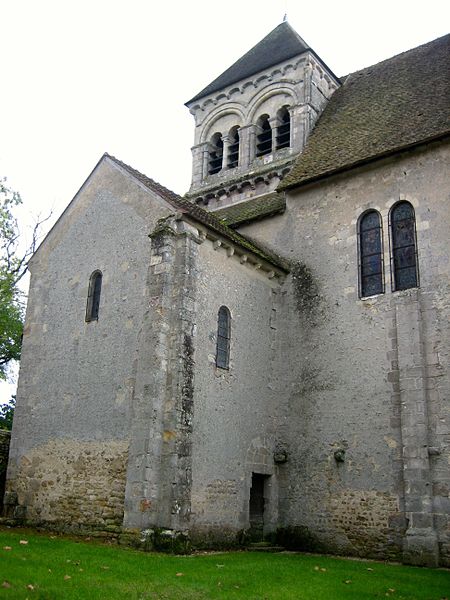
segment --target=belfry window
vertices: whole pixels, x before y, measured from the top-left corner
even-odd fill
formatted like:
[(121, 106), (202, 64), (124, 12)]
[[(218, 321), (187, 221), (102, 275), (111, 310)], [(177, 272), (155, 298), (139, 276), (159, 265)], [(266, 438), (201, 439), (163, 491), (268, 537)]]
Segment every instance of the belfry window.
[(408, 201), (402, 201), (393, 206), (390, 216), (391, 250), (391, 272), (393, 280), (393, 291), (404, 290), (418, 286), (418, 263), (415, 219), (414, 208)]
[(229, 309), (225, 306), (221, 306), (218, 312), (218, 323), (216, 349), (216, 366), (223, 369), (229, 369), (230, 349), (231, 327), (231, 317)]
[(285, 106), (278, 113), (278, 125), (276, 135), (276, 149), (280, 149), (291, 146), (290, 145), (291, 123), (289, 111)]
[(239, 142), (240, 144), (239, 135), (239, 127), (235, 127), (230, 130), (229, 137), (228, 155), (228, 159), (227, 166), (230, 168), (234, 168), (238, 166), (239, 160)]
[(258, 157), (263, 156), (272, 152), (272, 131), (271, 126), (269, 121), (269, 117), (267, 114), (262, 116), (258, 119), (257, 126), (258, 132), (257, 136), (256, 151), (256, 156)]
[(213, 174), (218, 173), (222, 169), (223, 155), (223, 148), (222, 133), (215, 133), (211, 139), (209, 147), (208, 174)]
[(359, 271), (360, 297), (367, 297), (379, 294), (384, 293), (384, 269), (381, 219), (379, 213), (375, 210), (370, 210), (363, 214), (359, 221), (358, 229), (359, 247)]
[(86, 315), (85, 319), (87, 322), (95, 320), (98, 320), (99, 312), (100, 301), (102, 281), (102, 273), (97, 270), (92, 273), (90, 277), (86, 310)]

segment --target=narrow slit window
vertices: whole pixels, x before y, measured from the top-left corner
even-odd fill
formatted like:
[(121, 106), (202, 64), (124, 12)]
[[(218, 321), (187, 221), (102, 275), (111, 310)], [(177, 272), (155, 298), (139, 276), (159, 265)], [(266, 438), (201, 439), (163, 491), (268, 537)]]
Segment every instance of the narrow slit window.
[(231, 327), (231, 317), (229, 309), (225, 306), (221, 306), (218, 312), (217, 346), (216, 347), (216, 366), (223, 369), (229, 369), (230, 349)]
[(99, 271), (94, 271), (90, 277), (87, 303), (86, 312), (86, 320), (87, 322), (95, 320), (98, 320), (99, 314), (100, 301), (102, 282), (102, 273)]
[(391, 271), (393, 278), (393, 287), (394, 291), (404, 290), (418, 286), (418, 263), (415, 219), (414, 208), (409, 202), (403, 201), (396, 204), (392, 209), (390, 215), (391, 245)]
[(208, 175), (215, 174), (219, 172), (222, 168), (223, 156), (223, 148), (222, 133), (215, 133), (211, 139), (209, 146)]
[(370, 210), (361, 217), (358, 230), (359, 238), (359, 268), (360, 290), (360, 297), (367, 297), (379, 294), (384, 293), (384, 269), (381, 219), (379, 213), (374, 210)]
[(259, 157), (268, 154), (272, 153), (272, 129), (270, 124), (268, 115), (262, 115), (259, 119), (257, 124), (258, 128), (257, 140), (256, 149), (256, 156)]
[(281, 149), (286, 147), (290, 147), (290, 143), (291, 123), (290, 116), (289, 112), (285, 106), (278, 112), (278, 124), (276, 138), (276, 149)]
[(227, 166), (230, 168), (234, 168), (238, 166), (239, 160), (239, 128), (235, 126), (230, 132), (229, 136), (228, 157), (228, 162)]

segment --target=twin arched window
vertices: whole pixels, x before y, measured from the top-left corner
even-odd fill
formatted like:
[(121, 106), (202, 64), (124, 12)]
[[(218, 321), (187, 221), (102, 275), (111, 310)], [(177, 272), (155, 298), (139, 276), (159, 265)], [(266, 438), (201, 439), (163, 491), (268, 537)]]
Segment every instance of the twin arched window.
[[(221, 133), (215, 133), (212, 137), (209, 143), (208, 170), (208, 174), (215, 174), (222, 170), (224, 163), (224, 147), (223, 138)], [(237, 167), (239, 162), (239, 146), (240, 142), (239, 135), (239, 127), (236, 126), (231, 129), (228, 136), (228, 144), (226, 160), (226, 166), (229, 168)]]
[[(401, 201), (393, 206), (389, 215), (390, 249), (392, 291), (404, 290), (418, 286), (418, 267), (416, 234), (414, 209), (408, 201)], [(358, 226), (358, 244), (360, 297), (367, 297), (384, 293), (384, 269), (382, 223), (380, 214), (375, 210), (369, 210), (361, 216)]]
[[(259, 157), (269, 154), (274, 150), (290, 147), (291, 141), (291, 117), (287, 106), (283, 106), (277, 113), (277, 125), (274, 135), (268, 114), (264, 114), (260, 116), (256, 124), (257, 129), (256, 138), (256, 156)], [(217, 173), (225, 167), (231, 169), (239, 166), (240, 141), (239, 126), (235, 126), (228, 132), (228, 144), (224, 146), (224, 138), (220, 132), (216, 132), (210, 139), (208, 147), (208, 175), (212, 175)]]
[(102, 281), (102, 273), (97, 270), (92, 273), (89, 281), (89, 285), (85, 319), (87, 322), (95, 320), (98, 320), (99, 312), (100, 301)]
[(216, 348), (216, 366), (223, 369), (229, 369), (230, 351), (231, 329), (231, 315), (229, 309), (225, 306), (221, 306), (218, 312), (218, 322)]

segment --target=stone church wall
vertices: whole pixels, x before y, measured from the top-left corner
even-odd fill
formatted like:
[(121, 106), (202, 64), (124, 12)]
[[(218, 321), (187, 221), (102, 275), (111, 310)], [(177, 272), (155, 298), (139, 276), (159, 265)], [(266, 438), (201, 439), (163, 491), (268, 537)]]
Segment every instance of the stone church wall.
[[(122, 524), (130, 428), (130, 411), (135, 383), (135, 367), (138, 335), (141, 327), (150, 251), (149, 233), (157, 219), (170, 211), (157, 202), (152, 203), (149, 195), (105, 159), (78, 194), (33, 260), (30, 294), (26, 320), (17, 405), (10, 456), (6, 501), (10, 515), (36, 522), (52, 522), (73, 528), (90, 524), (106, 527)], [(90, 274), (97, 269), (101, 270), (103, 277), (98, 321), (85, 322), (86, 303)]]
[[(235, 541), (238, 534), (249, 527), (249, 496), (253, 473), (266, 474), (266, 529), (274, 529), (278, 516), (277, 468), (272, 455), (276, 444), (276, 427), (278, 415), (277, 372), (275, 366), (277, 347), (276, 329), (281, 290), (277, 280), (268, 279), (267, 275), (250, 264), (241, 264), (237, 256), (228, 256), (224, 248), (214, 249), (211, 243), (205, 242), (199, 246), (197, 285), (198, 308), (196, 332), (194, 337), (195, 383), (193, 435), (191, 519), (190, 529), (194, 541), (209, 542)], [(218, 310), (224, 304), (231, 314), (230, 370), (217, 368), (215, 363)]]
[[(286, 214), (243, 228), (242, 232), (284, 250), (284, 254), (298, 263), (293, 270), (284, 337), (286, 344), (282, 361), (292, 355), (286, 375), (291, 381), (290, 397), (288, 482), (280, 492), (280, 523), (298, 536), (300, 545), (350, 554), (403, 558), (435, 564), (438, 546), (442, 564), (449, 564), (450, 460), (449, 370), (450, 274), (448, 250), (449, 201), (446, 180), (449, 147), (437, 145), (347, 173), (297, 191), (288, 192)], [(388, 211), (399, 200), (408, 200), (415, 208), (419, 259), (420, 288), (398, 292), (391, 292), (388, 228)], [(382, 215), (386, 293), (362, 301), (358, 296), (357, 219), (368, 208), (376, 208)], [(335, 459), (335, 451), (339, 451), (343, 462)]]

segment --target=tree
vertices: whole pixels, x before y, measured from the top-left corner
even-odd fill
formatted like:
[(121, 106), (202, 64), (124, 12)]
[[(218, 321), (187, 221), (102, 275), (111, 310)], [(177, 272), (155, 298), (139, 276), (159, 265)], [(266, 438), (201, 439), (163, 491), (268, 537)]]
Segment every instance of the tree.
[(18, 284), (27, 271), (29, 261), (37, 246), (40, 227), (45, 220), (37, 221), (32, 231), (32, 238), (30, 244), (19, 253), (20, 235), (18, 224), (13, 212), (14, 208), (22, 203), (21, 196), (6, 185), (6, 179), (0, 179), (0, 380), (5, 380), (7, 364), (14, 360), (19, 360), (23, 328), (24, 308), (24, 296)]
[(10, 400), (6, 403), (0, 406), (0, 429), (11, 430), (13, 421), (14, 412), (16, 397), (17, 396), (13, 395)]

